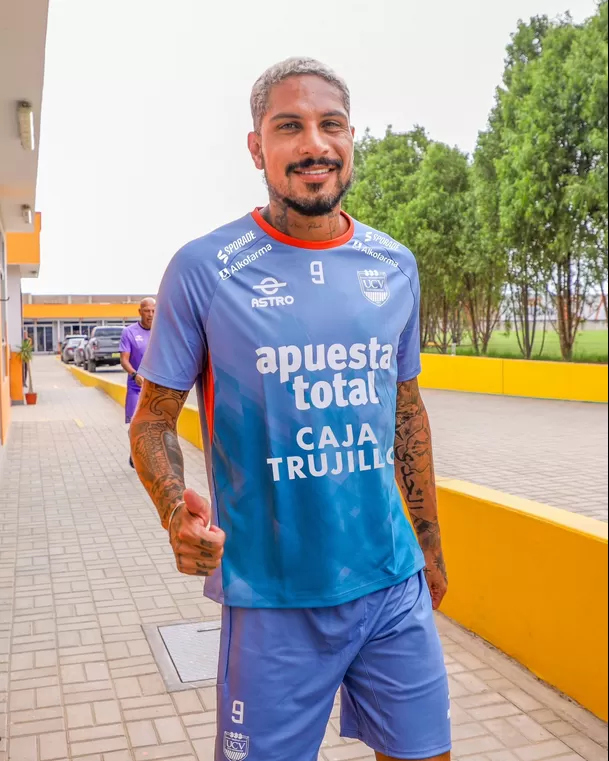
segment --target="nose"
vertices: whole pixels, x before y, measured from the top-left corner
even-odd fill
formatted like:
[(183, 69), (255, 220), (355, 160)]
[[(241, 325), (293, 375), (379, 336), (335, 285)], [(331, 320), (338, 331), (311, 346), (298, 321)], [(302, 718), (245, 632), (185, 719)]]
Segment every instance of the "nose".
[(301, 132), (302, 138), (299, 149), (299, 153), (303, 156), (309, 156), (318, 157), (327, 155), (330, 151), (330, 147), (328, 144), (327, 138), (316, 124), (309, 126)]

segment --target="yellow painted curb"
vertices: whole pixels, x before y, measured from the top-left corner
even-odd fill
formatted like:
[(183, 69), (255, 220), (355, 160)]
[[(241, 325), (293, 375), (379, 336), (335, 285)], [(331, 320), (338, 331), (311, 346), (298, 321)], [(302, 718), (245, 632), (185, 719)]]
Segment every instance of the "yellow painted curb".
[(419, 381), (423, 388), (560, 400), (608, 403), (608, 365), (559, 362), (534, 361), (422, 354), (422, 371)]
[(603, 719), (607, 721), (608, 661), (608, 526), (600, 521), (461, 481), (440, 480), (438, 490), (441, 522), (451, 588), (442, 609), (446, 614), (490, 642)]

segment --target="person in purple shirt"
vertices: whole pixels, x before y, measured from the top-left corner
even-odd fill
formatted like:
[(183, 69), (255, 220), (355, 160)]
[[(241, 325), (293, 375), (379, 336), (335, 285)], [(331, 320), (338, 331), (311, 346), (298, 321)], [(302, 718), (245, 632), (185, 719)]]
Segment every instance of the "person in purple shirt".
[[(125, 423), (130, 424), (136, 409), (144, 379), (137, 373), (147, 348), (156, 307), (156, 302), (154, 298), (146, 298), (141, 301), (139, 309), (140, 320), (124, 329), (122, 334), (119, 348), (121, 365), (124, 370), (128, 373), (126, 401), (125, 406)], [(130, 455), (130, 466), (134, 467), (133, 462)]]

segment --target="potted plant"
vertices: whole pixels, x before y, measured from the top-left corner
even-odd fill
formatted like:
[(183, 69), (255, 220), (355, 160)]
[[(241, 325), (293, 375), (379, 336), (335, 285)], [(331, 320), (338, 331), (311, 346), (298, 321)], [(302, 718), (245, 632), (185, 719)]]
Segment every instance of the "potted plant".
[(17, 353), (23, 364), (27, 367), (28, 385), (28, 391), (25, 393), (25, 397), (27, 405), (35, 405), (37, 402), (37, 393), (34, 392), (32, 380), (32, 373), (31, 368), (33, 356), (33, 346), (32, 342), (29, 338), (23, 340)]

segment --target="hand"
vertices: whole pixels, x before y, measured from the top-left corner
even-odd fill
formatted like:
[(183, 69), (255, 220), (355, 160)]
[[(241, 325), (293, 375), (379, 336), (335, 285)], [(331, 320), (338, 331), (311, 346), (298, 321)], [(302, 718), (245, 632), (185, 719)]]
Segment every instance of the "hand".
[(135, 379), (136, 384), (140, 387), (142, 387), (144, 382), (144, 379), (142, 375), (136, 374)]
[(169, 538), (176, 560), (177, 569), (182, 573), (189, 575), (202, 576), (209, 576), (219, 567), (223, 555), (226, 536), (222, 530), (215, 526), (207, 528), (211, 520), (211, 507), (208, 501), (203, 498), (194, 491), (189, 489), (184, 492), (183, 498), (185, 504), (180, 507), (174, 515), (169, 527)]
[(438, 610), (448, 590), (448, 578), (443, 553), (441, 548), (436, 550), (425, 552), (425, 558), (426, 564), (425, 573), (431, 596), (434, 610)]

